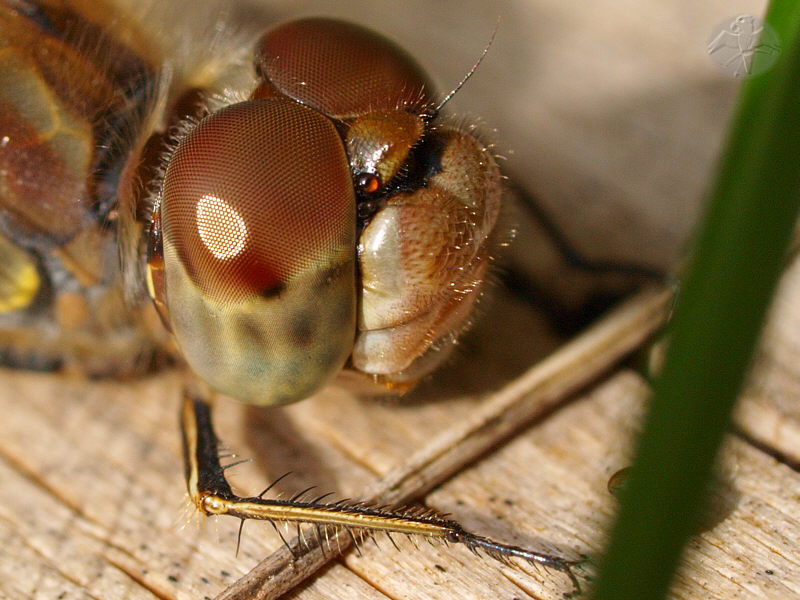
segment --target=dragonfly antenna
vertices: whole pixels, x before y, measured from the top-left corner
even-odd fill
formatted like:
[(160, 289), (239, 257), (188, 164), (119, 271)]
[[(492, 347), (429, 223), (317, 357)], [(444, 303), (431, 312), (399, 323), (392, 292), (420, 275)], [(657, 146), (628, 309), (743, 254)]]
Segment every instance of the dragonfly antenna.
[(437, 114), (444, 106), (461, 88), (471, 77), (475, 72), (486, 56), (495, 39), (500, 23), (500, 17), (498, 16), (494, 29), (488, 42), (478, 59), (468, 72), (462, 79), (445, 97), (436, 107), (433, 112)]

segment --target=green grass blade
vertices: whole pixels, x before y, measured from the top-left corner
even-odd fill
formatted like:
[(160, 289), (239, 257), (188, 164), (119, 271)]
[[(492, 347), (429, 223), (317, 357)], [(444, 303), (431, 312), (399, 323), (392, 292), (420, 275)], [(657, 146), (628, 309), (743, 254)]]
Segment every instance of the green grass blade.
[(670, 329), (670, 341), (663, 370), (655, 385), (655, 396), (639, 444), (637, 456), (594, 592), (595, 600), (664, 598), (686, 541), (693, 535), (715, 458), (750, 361), (764, 317), (779, 276), (800, 204), (800, 2), (773, 1), (766, 18), (782, 39), (783, 53), (774, 67), (765, 74), (745, 82), (695, 248)]

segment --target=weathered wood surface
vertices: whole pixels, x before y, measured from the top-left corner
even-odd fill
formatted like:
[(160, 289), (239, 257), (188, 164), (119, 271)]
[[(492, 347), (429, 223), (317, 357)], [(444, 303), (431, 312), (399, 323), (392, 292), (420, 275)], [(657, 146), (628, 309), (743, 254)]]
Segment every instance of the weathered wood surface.
[[(455, 109), (481, 115), (498, 130), (499, 151), (513, 150), (507, 170), (536, 194), (568, 237), (594, 259), (633, 259), (662, 268), (675, 258), (694, 218), (736, 87), (707, 61), (704, 42), (716, 22), (740, 12), (759, 13), (759, 2), (601, 2), (588, 5), (544, 1), (535, 3), (404, 3), (269, 5), (268, 14), (282, 19), (298, 12), (346, 15), (390, 31), (421, 58), (442, 85), (458, 80), (477, 55), (499, 12), (503, 18), (500, 34), (480, 73), (454, 101)], [(236, 557), (236, 522), (212, 519), (200, 526), (181, 505), (184, 492), (177, 421), (182, 375), (176, 371), (128, 382), (86, 382), (55, 375), (0, 370), (0, 599), (59, 598), (212, 598), (282, 544), (269, 526), (249, 524)], [(239, 490), (253, 493), (287, 470), (295, 473), (280, 486), (285, 495), (313, 484), (342, 496), (356, 496), (447, 429), (470, 416), (480, 401), (539, 361), (562, 342), (546, 317), (515, 297), (501, 295), (462, 346), (459, 360), (400, 405), (363, 402), (336, 388), (286, 409), (257, 410), (226, 402), (217, 407), (220, 435), (237, 453), (255, 459), (232, 472)], [(672, 593), (675, 598), (783, 598), (800, 596), (800, 474), (800, 359), (800, 265), (794, 260), (785, 277), (751, 383), (740, 404), (710, 522), (693, 543)], [(647, 386), (632, 372), (617, 371), (558, 408), (424, 498), (426, 504), (452, 514), (470, 528), (508, 541), (575, 556), (599, 552), (616, 503), (606, 490), (607, 477), (630, 461), (632, 438), (646, 401)], [(336, 561), (292, 595), (299, 598), (560, 598), (571, 586), (563, 574), (503, 566), (460, 549), (398, 541), (400, 553), (387, 540)], [(560, 283), (522, 251), (514, 261), (539, 274), (537, 281), (548, 290)], [(522, 249), (536, 224), (518, 215)], [(578, 575), (591, 577), (591, 565)]]
[[(239, 557), (234, 557), (236, 522), (206, 522), (204, 530), (183, 521), (178, 500), (183, 495), (178, 439), (174, 425), (181, 378), (176, 372), (131, 383), (87, 383), (45, 375), (4, 371), (0, 503), (0, 593), (9, 598), (210, 598), (281, 543), (265, 525), (248, 525)], [(524, 433), (428, 495), (425, 503), (460, 518), (468, 527), (513, 542), (563, 552), (569, 556), (594, 555), (603, 547), (603, 532), (613, 515), (616, 500), (606, 492), (607, 477), (630, 460), (631, 441), (646, 401), (647, 387), (638, 376), (623, 370), (531, 426)], [(281, 487), (287, 494), (312, 482), (345, 496), (353, 495), (435, 438), (445, 428), (469, 416), (477, 400), (471, 395), (412, 405), (387, 406), (359, 401), (338, 390), (286, 409), (256, 410), (227, 403), (218, 407), (223, 438), (254, 462), (236, 469), (236, 481), (243, 490), (257, 491), (265, 481), (290, 470), (297, 474)], [(735, 434), (730, 438), (721, 482), (715, 491), (713, 518), (692, 545), (674, 589), (675, 598), (788, 597), (799, 593), (800, 569), (795, 541), (800, 533), (800, 479), (797, 472)], [(325, 570), (298, 593), (301, 598), (435, 597), (439, 598), (532, 597), (558, 598), (571, 587), (564, 576), (547, 571), (504, 567), (461, 550), (400, 541), (401, 553), (384, 541), (379, 549), (368, 545)], [(798, 411), (768, 416), (767, 421), (781, 420), (784, 430), (798, 432)], [(796, 264), (784, 283), (784, 294), (797, 286), (800, 269)], [(787, 455), (792, 449), (776, 446), (772, 451)], [(764, 346), (765, 357), (773, 346), (769, 339)], [(762, 402), (761, 411), (779, 410)], [(590, 578), (591, 565), (580, 573)]]

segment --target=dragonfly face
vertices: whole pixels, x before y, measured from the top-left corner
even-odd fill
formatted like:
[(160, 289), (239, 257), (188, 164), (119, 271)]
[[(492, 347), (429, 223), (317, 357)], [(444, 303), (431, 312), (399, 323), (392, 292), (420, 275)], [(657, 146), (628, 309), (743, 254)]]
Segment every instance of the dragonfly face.
[[(56, 314), (66, 292), (60, 280), (68, 278), (86, 316), (78, 328), (56, 334), (49, 353), (60, 360), (57, 346), (73, 359), (76, 351), (58, 344), (99, 331), (128, 338), (128, 350), (138, 355), (155, 352), (160, 341), (133, 304), (98, 329), (99, 296), (118, 307), (124, 278), (146, 272), (147, 289), (191, 369), (214, 388), (237, 399), (260, 404), (286, 403), (308, 397), (346, 367), (385, 389), (405, 389), (440, 363), (469, 314), (483, 279), (500, 201), (500, 175), (490, 151), (472, 133), (441, 124), (428, 77), (412, 58), (392, 42), (362, 27), (327, 19), (306, 19), (277, 26), (257, 39), (250, 87), (236, 91), (238, 102), (215, 100), (213, 83), (208, 91), (170, 80), (167, 93), (155, 67), (86, 22), (111, 52), (126, 53), (126, 61), (93, 60), (67, 33), (80, 16), (67, 10), (12, 2), (4, 7), (6, 45), (12, 58), (2, 64), (3, 89), (15, 92), (2, 97), (3, 176), (0, 194), (3, 255), (8, 261), (0, 298), (9, 327), (46, 329), (44, 320)], [(128, 274), (117, 271), (110, 245), (134, 246), (135, 258)], [(56, 60), (35, 52), (36, 40), (44, 40), (58, 51)], [(188, 118), (182, 99), (189, 93), (199, 98)], [(71, 92), (72, 78), (94, 95)], [(152, 191), (149, 195), (135, 192), (137, 181)], [(58, 65), (70, 67), (59, 76)]]
[(249, 98), (207, 116), (180, 141), (168, 161), (158, 208), (163, 244), (156, 269), (164, 269), (154, 296), (163, 306), (182, 352), (193, 369), (216, 388), (237, 398), (258, 403), (287, 403), (307, 396), (329, 381), (349, 359), (352, 368), (394, 384), (420, 375), (416, 361), (433, 362), (421, 357), (457, 327), (474, 300), (486, 263), (486, 245), (497, 215), (500, 179), (491, 155), (471, 135), (434, 125), (427, 78), (407, 54), (380, 36), (357, 26), (325, 19), (305, 19), (271, 29), (258, 40), (255, 63), (260, 80)]

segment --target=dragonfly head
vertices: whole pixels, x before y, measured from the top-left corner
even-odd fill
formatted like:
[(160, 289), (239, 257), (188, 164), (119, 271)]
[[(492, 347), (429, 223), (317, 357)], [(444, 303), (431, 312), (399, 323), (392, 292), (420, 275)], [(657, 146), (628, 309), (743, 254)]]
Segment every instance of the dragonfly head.
[(189, 127), (169, 158), (150, 232), (148, 267), (149, 291), (191, 368), (212, 387), (237, 399), (260, 404), (280, 404), (305, 398), (328, 382), (345, 364), (385, 387), (406, 388), (441, 362), (470, 313), (485, 274), (501, 193), (500, 174), (490, 150), (469, 130), (443, 126), (427, 75), (408, 54), (390, 41), (362, 27), (328, 19), (305, 19), (280, 25), (264, 34), (256, 44), (255, 69), (260, 79), (247, 101), (232, 104)]

